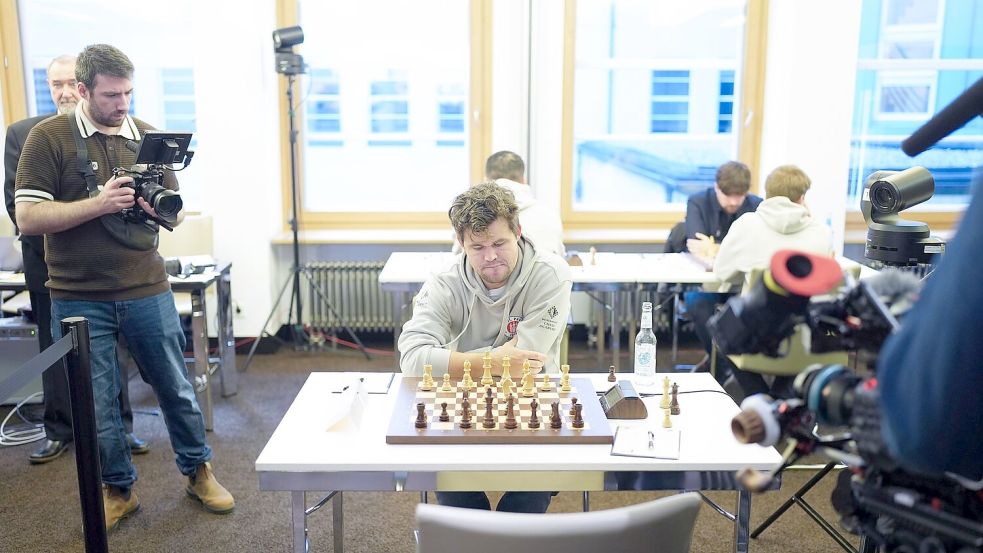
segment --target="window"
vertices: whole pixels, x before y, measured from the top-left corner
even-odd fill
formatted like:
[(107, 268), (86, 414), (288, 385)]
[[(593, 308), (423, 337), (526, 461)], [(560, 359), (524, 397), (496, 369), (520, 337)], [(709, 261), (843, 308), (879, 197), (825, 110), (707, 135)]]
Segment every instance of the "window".
[[(446, 210), (455, 195), (472, 183), (472, 150), (475, 145), (471, 118), (464, 115), (482, 107), (473, 104), (471, 67), (476, 33), (472, 30), (473, 18), (471, 2), (372, 0), (355, 3), (339, 0), (297, 0), (298, 24), (304, 28), (305, 42), (298, 50), (312, 70), (298, 79), (297, 96), (310, 87), (298, 127), (302, 177), (299, 201), (304, 228), (349, 226), (404, 225), (408, 220), (446, 227)], [(374, 191), (369, 206), (365, 201), (367, 189)]]
[(668, 0), (579, 0), (570, 4), (575, 10), (567, 57), (572, 63), (566, 77), (573, 80), (572, 93), (568, 95), (564, 133), (573, 134), (565, 164), (564, 223), (606, 224), (615, 219), (649, 225), (658, 220), (667, 227), (681, 219), (688, 196), (713, 186), (717, 166), (738, 157), (739, 135), (733, 130), (733, 118), (742, 98), (736, 91), (741, 79), (745, 46), (746, 9), (758, 14), (758, 3), (726, 0), (697, 0), (681, 4)]
[(340, 111), (340, 79), (338, 74), (334, 69), (321, 68), (310, 70), (311, 86), (310, 99), (306, 103), (307, 115), (307, 132), (309, 144), (317, 147), (324, 146), (342, 146), (341, 134), (342, 127)]
[(734, 100), (734, 71), (720, 71), (720, 78), (718, 120), (717, 133), (728, 133), (732, 132)]
[[(161, 25), (158, 11), (150, 9), (119, 11), (117, 3), (110, 0), (32, 0), (18, 2), (22, 54), (25, 74), (29, 76), (28, 113), (32, 115), (55, 112), (46, 83), (47, 65), (57, 56), (77, 53), (84, 44), (106, 43), (105, 14), (114, 13), (114, 24), (120, 28), (139, 29), (131, 41), (125, 33), (110, 43), (119, 48), (129, 57), (135, 68), (133, 79), (134, 92), (130, 104), (130, 113), (159, 129), (177, 131), (196, 131), (196, 102), (193, 70), (189, 67), (174, 67), (175, 62), (194, 59), (195, 47), (190, 25)], [(195, 177), (196, 165), (192, 164), (178, 175), (185, 208), (192, 211), (203, 209), (201, 193)], [(190, 0), (174, 0), (167, 5), (171, 13), (189, 13), (193, 10)]]
[(902, 170), (915, 165), (924, 166), (934, 175), (936, 188), (933, 198), (915, 209), (956, 210), (968, 202), (974, 174), (979, 174), (983, 159), (983, 122), (976, 118), (931, 149), (911, 159), (900, 150), (900, 143), (928, 119), (948, 104), (983, 75), (983, 60), (978, 45), (983, 43), (983, 29), (974, 24), (974, 3), (948, 0), (863, 0), (849, 178), (847, 206), (858, 210), (865, 177), (876, 170)]

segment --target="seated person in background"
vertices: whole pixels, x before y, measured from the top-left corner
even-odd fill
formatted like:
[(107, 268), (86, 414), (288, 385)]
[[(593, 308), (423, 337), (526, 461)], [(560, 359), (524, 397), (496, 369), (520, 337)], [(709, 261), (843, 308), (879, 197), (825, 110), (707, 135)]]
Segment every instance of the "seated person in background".
[(719, 245), (727, 234), (732, 223), (744, 214), (754, 211), (763, 199), (748, 192), (750, 187), (750, 171), (745, 164), (735, 161), (730, 161), (718, 167), (714, 187), (688, 197), (685, 223), (687, 243), (686, 251), (711, 263)]
[[(518, 207), (519, 222), (522, 227), (523, 237), (534, 244), (539, 251), (549, 251), (565, 258), (565, 247), (563, 241), (563, 230), (559, 213), (538, 202), (525, 178), (525, 165), (521, 157), (514, 152), (502, 150), (492, 155), (486, 160), (485, 175), (486, 179), (511, 191)], [(458, 253), (462, 250), (459, 241), (455, 241), (453, 252)]]
[[(727, 236), (721, 244), (714, 261), (714, 273), (724, 283), (742, 283), (745, 275), (755, 269), (765, 269), (776, 251), (787, 249), (796, 249), (820, 255), (832, 256), (832, 232), (829, 227), (813, 219), (805, 203), (805, 195), (811, 185), (809, 177), (795, 165), (785, 165), (777, 168), (768, 175), (765, 185), (766, 199), (758, 207), (756, 211), (745, 215), (733, 223)], [(729, 368), (746, 396), (770, 391), (761, 374), (738, 370), (726, 356), (721, 355), (717, 359), (719, 369), (722, 365)], [(777, 377), (772, 389), (780, 391), (790, 383), (791, 378)]]
[[(719, 245), (723, 241), (735, 220), (746, 213), (753, 212), (762, 201), (760, 197), (749, 193), (751, 176), (748, 167), (741, 162), (730, 161), (718, 167), (714, 188), (689, 196), (685, 221), (686, 237), (686, 250), (711, 267)], [(694, 326), (694, 330), (708, 355), (696, 367), (697, 372), (709, 370), (710, 363), (711, 339), (706, 329), (706, 323), (716, 310), (717, 304), (726, 300), (729, 295), (711, 292), (696, 291), (684, 293), (683, 299)], [(723, 371), (716, 371), (717, 381), (722, 383), (728, 375)]]
[[(560, 345), (570, 306), (571, 277), (568, 265), (556, 254), (539, 250), (524, 238), (518, 219), (518, 207), (510, 190), (493, 183), (475, 185), (456, 198), (449, 211), (449, 218), (464, 251), (452, 268), (431, 277), (415, 298), (412, 318), (404, 325), (398, 344), (401, 371), (407, 376), (421, 376), (424, 363), (432, 365), (435, 378), (447, 373), (460, 379), (466, 359), (475, 367), (481, 367), (483, 353), (491, 351), (494, 375), (501, 376), (502, 358), (508, 356), (512, 367), (520, 367), (527, 359), (534, 374), (544, 370), (558, 373)], [(507, 492), (498, 504), (498, 511), (545, 513), (551, 498), (551, 492)], [(437, 498), (442, 505), (490, 509), (486, 493), (477, 492), (436, 492)]]

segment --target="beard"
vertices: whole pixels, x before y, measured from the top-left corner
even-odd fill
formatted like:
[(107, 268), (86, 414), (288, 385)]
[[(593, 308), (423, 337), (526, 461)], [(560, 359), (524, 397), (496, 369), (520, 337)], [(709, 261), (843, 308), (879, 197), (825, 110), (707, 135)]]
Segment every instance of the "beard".
[(115, 111), (103, 112), (96, 106), (90, 102), (88, 104), (88, 114), (95, 123), (107, 127), (117, 127), (121, 126), (126, 116), (126, 112), (122, 113)]

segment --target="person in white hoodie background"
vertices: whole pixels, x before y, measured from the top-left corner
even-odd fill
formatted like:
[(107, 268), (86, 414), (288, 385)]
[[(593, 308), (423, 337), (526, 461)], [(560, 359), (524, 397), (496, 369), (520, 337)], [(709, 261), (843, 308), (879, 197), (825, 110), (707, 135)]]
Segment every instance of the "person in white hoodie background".
[[(787, 249), (794, 249), (816, 254), (832, 256), (832, 232), (829, 227), (813, 219), (805, 203), (805, 195), (811, 185), (809, 177), (795, 165), (785, 165), (772, 170), (765, 182), (766, 199), (758, 206), (756, 211), (743, 215), (733, 223), (714, 260), (713, 268), (716, 275), (722, 282), (740, 286), (748, 273), (755, 269), (765, 269), (776, 251)], [(720, 355), (718, 359), (718, 369), (721, 363), (728, 365), (746, 396), (758, 393), (780, 392), (789, 383), (783, 378), (777, 378), (770, 389), (760, 374), (738, 370), (725, 356)]]
[[(532, 188), (527, 182), (525, 176), (525, 164), (519, 155), (511, 151), (503, 150), (493, 154), (486, 160), (485, 175), (488, 182), (493, 182), (507, 189), (513, 193), (519, 212), (519, 223), (521, 224), (523, 237), (534, 244), (538, 251), (549, 251), (562, 257), (566, 256), (561, 219), (557, 210), (549, 208), (534, 197)], [(461, 251), (460, 241), (456, 239), (453, 250), (456, 254)]]
[[(514, 195), (507, 189), (491, 182), (472, 186), (455, 199), (449, 211), (449, 217), (463, 251), (452, 268), (429, 278), (415, 299), (412, 317), (403, 327), (398, 344), (401, 371), (407, 376), (421, 376), (423, 364), (430, 364), (436, 377), (448, 373), (459, 379), (466, 360), (480, 372), (483, 354), (490, 351), (495, 376), (502, 375), (502, 358), (509, 357), (514, 375), (527, 359), (533, 372), (558, 372), (560, 344), (570, 308), (571, 276), (568, 264), (556, 254), (540, 250), (523, 236)], [(542, 513), (549, 507), (551, 492), (506, 492), (498, 503), (498, 511)], [(440, 504), (461, 507), (491, 509), (485, 492), (436, 492)]]

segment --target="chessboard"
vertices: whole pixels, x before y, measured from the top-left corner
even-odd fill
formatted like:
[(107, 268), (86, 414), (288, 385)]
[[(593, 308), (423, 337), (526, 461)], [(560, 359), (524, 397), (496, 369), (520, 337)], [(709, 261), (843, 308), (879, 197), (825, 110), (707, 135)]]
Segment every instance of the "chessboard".
[[(529, 443), (546, 444), (613, 443), (613, 432), (604, 413), (590, 380), (585, 378), (570, 378), (570, 391), (561, 391), (555, 376), (551, 391), (539, 390), (541, 379), (536, 379), (535, 396), (522, 398), (521, 390), (513, 389), (515, 429), (506, 429), (506, 401), (497, 382), (490, 386), (477, 385), (468, 392), (471, 415), (471, 428), (461, 428), (462, 412), (462, 401), (465, 391), (460, 383), (454, 384), (451, 391), (441, 391), (439, 382), (429, 392), (421, 389), (422, 378), (403, 377), (398, 389), (386, 442), (394, 444), (455, 443), (478, 444), (494, 444)], [(491, 396), (494, 427), (485, 429), (486, 404), (485, 399), (489, 386), (493, 391)], [(552, 405), (555, 401), (559, 405), (560, 428), (551, 428)], [(574, 428), (573, 403), (581, 404), (582, 428)], [(537, 404), (538, 428), (530, 428), (533, 399)], [(417, 405), (423, 403), (425, 428), (417, 428), (419, 413)], [(447, 404), (448, 421), (439, 421), (443, 402)]]

